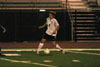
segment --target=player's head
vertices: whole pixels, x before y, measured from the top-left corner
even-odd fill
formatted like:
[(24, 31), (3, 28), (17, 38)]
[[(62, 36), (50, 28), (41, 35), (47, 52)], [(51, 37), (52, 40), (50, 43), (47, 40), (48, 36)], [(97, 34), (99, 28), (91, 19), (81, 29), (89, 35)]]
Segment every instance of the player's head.
[(56, 12), (54, 11), (50, 11), (49, 13), (49, 17), (52, 18), (54, 18), (56, 14)]

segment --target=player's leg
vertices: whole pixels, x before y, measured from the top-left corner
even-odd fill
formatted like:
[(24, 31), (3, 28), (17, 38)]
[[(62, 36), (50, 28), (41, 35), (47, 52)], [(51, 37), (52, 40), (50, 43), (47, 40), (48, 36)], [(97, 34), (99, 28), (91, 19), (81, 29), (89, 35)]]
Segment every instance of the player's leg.
[(57, 41), (52, 41), (52, 43), (55, 47), (56, 45), (56, 49), (57, 47), (61, 52), (62, 48), (59, 46), (60, 45), (55, 42)]
[(55, 47), (56, 45), (56, 49), (57, 47), (64, 55), (65, 51), (59, 46), (60, 45), (55, 42), (57, 41), (52, 41), (52, 43)]
[(53, 45), (57, 47), (55, 48), (58, 48), (61, 52), (62, 48), (56, 43), (56, 37), (54, 36), (50, 36), (50, 38), (52, 42)]
[(40, 51), (42, 47), (43, 47), (46, 40), (47, 39), (42, 38), (41, 42), (40, 42), (37, 50), (37, 54), (39, 54)]

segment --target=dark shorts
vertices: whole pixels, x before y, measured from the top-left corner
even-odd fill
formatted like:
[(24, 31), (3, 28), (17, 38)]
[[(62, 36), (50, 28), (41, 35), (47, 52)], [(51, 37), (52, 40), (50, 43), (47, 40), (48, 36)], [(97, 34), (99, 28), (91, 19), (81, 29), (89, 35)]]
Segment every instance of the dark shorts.
[(50, 41), (56, 41), (56, 37), (55, 36), (51, 36), (45, 33), (46, 34), (43, 34), (42, 38)]

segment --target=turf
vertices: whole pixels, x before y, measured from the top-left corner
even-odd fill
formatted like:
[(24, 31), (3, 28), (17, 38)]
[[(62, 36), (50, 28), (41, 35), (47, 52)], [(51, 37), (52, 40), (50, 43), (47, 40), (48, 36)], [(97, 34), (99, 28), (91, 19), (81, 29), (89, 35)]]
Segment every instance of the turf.
[[(11, 52), (1, 52), (3, 53), (12, 54), (16, 53), (14, 54), (18, 53), (16, 54), (21, 54), (21, 56), (17, 56), (13, 57), (13, 56), (8, 57), (10, 56), (6, 57), (8, 56), (2, 57), (0, 57), (0, 58), (4, 58), (13, 60), (22, 61), (30, 61), (30, 63), (24, 63), (16, 62), (12, 62), (4, 60), (0, 60), (0, 67), (54, 67), (52, 66), (61, 67), (100, 67), (100, 55), (83, 54), (79, 53), (66, 52), (65, 54), (61, 54), (61, 53), (56, 51), (52, 51), (49, 55), (47, 55), (42, 52), (38, 55), (37, 54), (32, 52), (33, 51), (29, 51), (23, 52), (25, 51), (19, 52), (12, 51), (14, 52), (9, 51)], [(80, 51), (78, 52), (83, 52), (96, 53), (100, 53), (99, 51)], [(37, 63), (49, 65), (53, 65), (51, 66), (45, 66), (34, 64), (31, 63)], [(46, 62), (42, 62), (45, 60), (50, 60), (53, 61), (48, 63)], [(78, 60), (81, 62), (74, 62), (71, 60)]]

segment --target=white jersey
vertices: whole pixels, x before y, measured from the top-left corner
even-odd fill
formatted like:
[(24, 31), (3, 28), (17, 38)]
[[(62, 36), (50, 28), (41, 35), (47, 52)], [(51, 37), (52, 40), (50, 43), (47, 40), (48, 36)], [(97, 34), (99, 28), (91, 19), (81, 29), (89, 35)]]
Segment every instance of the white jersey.
[(53, 19), (47, 18), (47, 22), (45, 23), (47, 23), (47, 27), (46, 34), (53, 36), (56, 36), (57, 34), (57, 30), (55, 34), (54, 33), (54, 32), (57, 26), (59, 26), (58, 22), (54, 17)]

